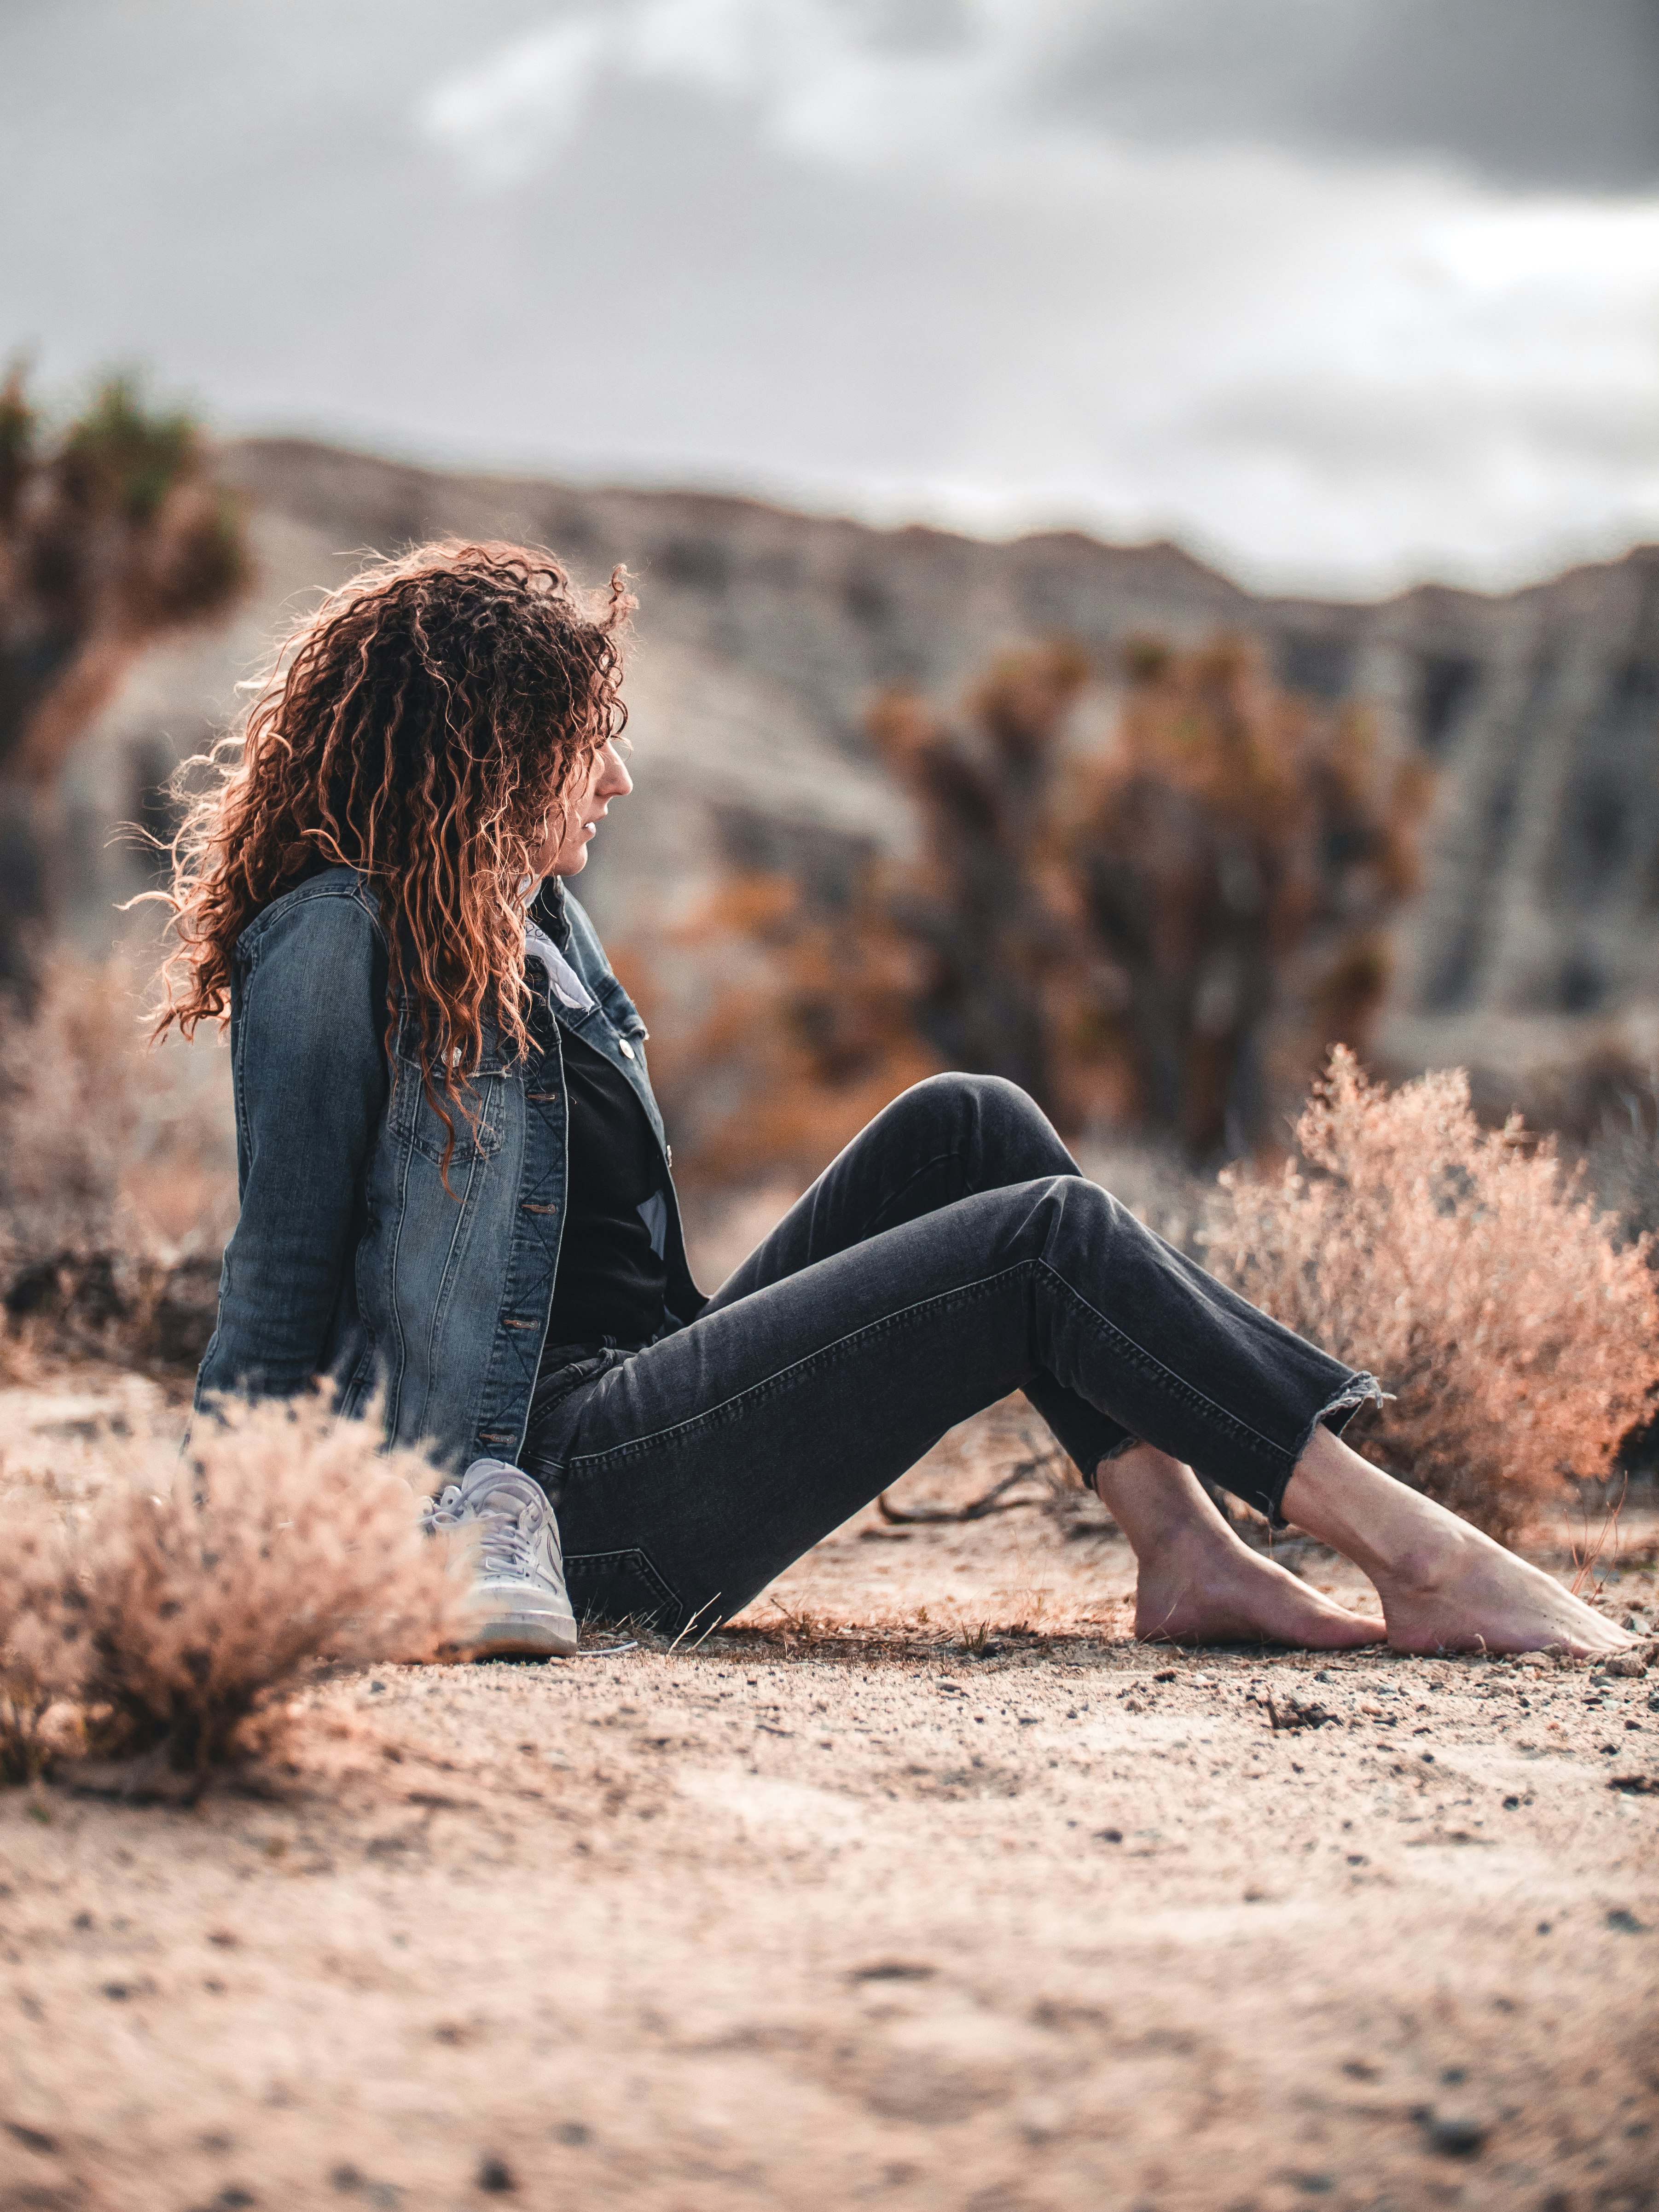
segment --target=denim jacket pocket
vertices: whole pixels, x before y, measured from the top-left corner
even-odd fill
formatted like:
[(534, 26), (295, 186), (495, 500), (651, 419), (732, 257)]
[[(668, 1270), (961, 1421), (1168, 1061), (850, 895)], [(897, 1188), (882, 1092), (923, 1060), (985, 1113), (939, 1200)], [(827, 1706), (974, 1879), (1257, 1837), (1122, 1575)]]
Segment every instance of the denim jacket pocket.
[[(449, 1154), (451, 1167), (470, 1165), (494, 1157), (503, 1142), (506, 1078), (481, 1070), (466, 1087), (433, 1084), (453, 1121), (453, 1150)], [(387, 1124), (392, 1133), (434, 1164), (441, 1164), (451, 1136), (422, 1081), (420, 1063), (400, 1052), (395, 1055)]]

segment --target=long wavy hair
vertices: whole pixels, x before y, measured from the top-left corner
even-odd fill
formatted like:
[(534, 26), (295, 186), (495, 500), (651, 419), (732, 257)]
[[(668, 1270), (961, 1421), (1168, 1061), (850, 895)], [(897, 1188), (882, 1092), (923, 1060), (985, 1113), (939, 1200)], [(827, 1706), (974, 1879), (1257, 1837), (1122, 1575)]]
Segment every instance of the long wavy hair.
[(597, 753), (624, 728), (622, 646), (634, 603), (619, 568), (607, 594), (583, 595), (550, 552), (513, 544), (439, 540), (363, 568), (283, 639), (246, 713), (210, 751), (183, 764), (176, 787), (187, 808), (172, 850), (171, 925), (177, 942), (163, 967), (155, 1035), (228, 1017), (234, 943), (249, 920), (285, 891), (333, 863), (359, 869), (375, 893), (390, 951), (386, 1048), (412, 1018), (426, 1091), (453, 1137), (453, 1122), (432, 1076), (471, 1120), (465, 1099), (491, 1023), (508, 1051), (526, 1049), (529, 994), (523, 977), (524, 887), (550, 818), (562, 815)]

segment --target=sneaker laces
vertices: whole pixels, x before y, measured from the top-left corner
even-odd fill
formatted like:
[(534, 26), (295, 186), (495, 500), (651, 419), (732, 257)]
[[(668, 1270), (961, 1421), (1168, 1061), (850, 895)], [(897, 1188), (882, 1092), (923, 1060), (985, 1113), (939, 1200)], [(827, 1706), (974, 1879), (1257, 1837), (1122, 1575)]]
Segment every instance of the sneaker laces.
[(546, 1580), (545, 1570), (537, 1559), (533, 1540), (540, 1519), (532, 1498), (515, 1497), (514, 1486), (503, 1482), (469, 1498), (460, 1485), (448, 1485), (429, 1509), (424, 1519), (428, 1533), (470, 1528), (477, 1529), (477, 1571), (481, 1577), (502, 1577), (539, 1584)]
[(539, 1566), (526, 1525), (530, 1516), (523, 1506), (501, 1507), (491, 1502), (477, 1516), (481, 1532), (478, 1547), (478, 1567), (482, 1575), (540, 1583), (546, 1578)]

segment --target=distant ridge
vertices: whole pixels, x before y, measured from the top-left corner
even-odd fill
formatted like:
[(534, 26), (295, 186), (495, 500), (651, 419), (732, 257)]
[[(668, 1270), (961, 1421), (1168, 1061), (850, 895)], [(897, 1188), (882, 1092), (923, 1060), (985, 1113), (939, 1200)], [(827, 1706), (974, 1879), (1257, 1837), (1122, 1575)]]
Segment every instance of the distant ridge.
[[(905, 808), (869, 757), (860, 724), (872, 694), (896, 683), (948, 696), (1006, 643), (1059, 631), (1079, 639), (1109, 673), (1125, 640), (1146, 631), (1190, 643), (1224, 629), (1259, 637), (1285, 682), (1327, 700), (1362, 699), (1375, 710), (1382, 743), (1423, 750), (1440, 770), (1423, 888), (1396, 933), (1396, 986), (1382, 1045), (1396, 1067), (1472, 1060), (1496, 1087), (1610, 1042), (1643, 1060), (1659, 1052), (1659, 546), (1498, 595), (1429, 584), (1371, 603), (1252, 594), (1174, 544), (1112, 545), (1067, 530), (993, 542), (922, 526), (885, 529), (707, 492), (580, 488), (544, 480), (437, 471), (297, 439), (252, 439), (222, 448), (222, 475), (248, 500), (263, 578), (257, 600), (228, 631), (152, 655), (106, 722), (78, 774), (84, 811), (127, 812), (134, 747), (176, 750), (198, 742), (295, 592), (339, 579), (353, 555), (444, 533), (531, 538), (550, 544), (591, 580), (626, 562), (641, 599), (630, 695), (642, 775), (591, 868), (589, 890), (605, 927), (624, 929), (646, 905), (686, 895), (726, 854), (809, 872), (844, 866), (849, 848), (902, 842)], [(85, 896), (99, 905), (112, 886), (107, 867), (87, 863)]]

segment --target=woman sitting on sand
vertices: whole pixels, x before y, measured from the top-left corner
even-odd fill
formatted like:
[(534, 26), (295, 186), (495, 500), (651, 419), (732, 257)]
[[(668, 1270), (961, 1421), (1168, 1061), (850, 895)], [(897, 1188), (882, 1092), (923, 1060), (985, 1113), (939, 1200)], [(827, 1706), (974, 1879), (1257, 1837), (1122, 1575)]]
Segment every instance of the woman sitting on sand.
[[(431, 1513), (435, 1528), (477, 1527), (479, 1653), (570, 1653), (576, 1615), (644, 1618), (667, 1630), (719, 1622), (915, 1462), (955, 1423), (1022, 1389), (1125, 1531), (1138, 1559), (1137, 1632), (1188, 1643), (1258, 1639), (1308, 1647), (1607, 1650), (1629, 1640), (1550, 1578), (1353, 1454), (1339, 1431), (1377, 1388), (1207, 1277), (1084, 1176), (1038, 1108), (1006, 1080), (950, 1073), (905, 1091), (857, 1137), (711, 1298), (691, 1279), (638, 1015), (567, 885), (612, 803), (632, 788), (621, 749), (623, 586), (590, 605), (548, 554), (502, 545), (435, 544), (364, 570), (295, 629), (179, 842), (165, 1026), (229, 1014), (241, 1204), (197, 1394), (294, 1395), (327, 1376), (344, 1411), (369, 1411), (453, 1478)], [(1351, 1613), (1243, 1546), (1193, 1472), (1346, 1553), (1377, 1586), (1383, 1619)]]

